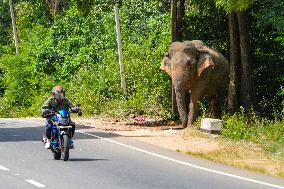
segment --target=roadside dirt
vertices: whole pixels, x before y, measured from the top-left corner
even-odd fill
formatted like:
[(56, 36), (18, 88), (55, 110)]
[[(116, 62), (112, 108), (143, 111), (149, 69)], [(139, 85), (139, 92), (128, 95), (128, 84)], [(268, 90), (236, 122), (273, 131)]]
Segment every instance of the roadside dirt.
[(124, 121), (106, 118), (95, 119), (93, 118), (73, 118), (76, 124), (88, 126), (118, 134), (122, 136), (132, 137), (133, 139), (146, 142), (175, 151), (188, 154), (199, 157), (209, 159), (213, 161), (254, 171), (270, 175), (284, 178), (284, 160), (279, 158), (273, 157), (267, 154), (261, 149), (253, 144), (242, 141), (238, 142), (227, 141), (219, 138), (219, 136), (201, 132), (197, 129), (191, 128), (182, 129), (173, 122), (168, 123), (164, 126), (161, 122), (153, 120), (141, 116), (130, 119)]

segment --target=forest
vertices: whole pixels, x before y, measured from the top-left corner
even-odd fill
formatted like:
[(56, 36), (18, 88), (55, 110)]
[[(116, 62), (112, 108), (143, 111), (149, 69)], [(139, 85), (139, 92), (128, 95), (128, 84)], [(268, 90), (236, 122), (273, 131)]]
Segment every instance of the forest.
[[(227, 97), (228, 101), (223, 110), (223, 117), (224, 129), (222, 135), (227, 138), (238, 140), (242, 139), (252, 141), (257, 143), (271, 153), (284, 157), (283, 147), (284, 143), (284, 85), (284, 2), (280, 0), (172, 0), (123, 0), (119, 1), (107, 0), (0, 0), (0, 117), (25, 117), (40, 116), (40, 108), (49, 96), (53, 86), (59, 84), (64, 86), (68, 98), (81, 105), (85, 116), (94, 117), (98, 116), (125, 117), (132, 115), (145, 115), (167, 120), (172, 118), (171, 82), (168, 76), (159, 69), (163, 57), (172, 41), (178, 41), (198, 39), (222, 53), (230, 63), (230, 84)], [(120, 66), (118, 60), (114, 3), (118, 4), (121, 28), (123, 60), (126, 84), (126, 95), (121, 90)], [(201, 102), (201, 117), (205, 115), (207, 107), (206, 102)], [(176, 5), (175, 14), (178, 22), (173, 26), (173, 6), (174, 1)]]

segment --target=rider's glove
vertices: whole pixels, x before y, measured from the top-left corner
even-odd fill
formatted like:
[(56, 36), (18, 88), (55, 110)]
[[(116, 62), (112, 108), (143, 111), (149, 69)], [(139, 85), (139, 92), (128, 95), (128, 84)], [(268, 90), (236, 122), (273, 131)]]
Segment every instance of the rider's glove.
[(76, 107), (71, 108), (71, 110), (74, 114), (75, 113), (79, 111), (79, 107), (76, 106)]
[(42, 116), (43, 118), (47, 118), (51, 116), (50, 115), (52, 112), (52, 110), (47, 109), (43, 109), (42, 112)]

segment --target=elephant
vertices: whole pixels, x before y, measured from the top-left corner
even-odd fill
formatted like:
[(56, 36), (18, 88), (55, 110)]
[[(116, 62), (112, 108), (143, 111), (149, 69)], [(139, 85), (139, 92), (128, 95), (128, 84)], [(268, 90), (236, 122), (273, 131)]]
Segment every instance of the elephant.
[(186, 128), (188, 124), (191, 126), (198, 116), (199, 108), (199, 102), (204, 96), (209, 100), (211, 108), (210, 113), (210, 117), (219, 118), (221, 117), (221, 106), (224, 102), (229, 80), (229, 64), (225, 57), (219, 52), (208, 47), (200, 40), (191, 40), (193, 41), (174, 42), (170, 45), (162, 61), (160, 68), (161, 70), (166, 72), (171, 78), (176, 96), (177, 106), (180, 118), (183, 128)]

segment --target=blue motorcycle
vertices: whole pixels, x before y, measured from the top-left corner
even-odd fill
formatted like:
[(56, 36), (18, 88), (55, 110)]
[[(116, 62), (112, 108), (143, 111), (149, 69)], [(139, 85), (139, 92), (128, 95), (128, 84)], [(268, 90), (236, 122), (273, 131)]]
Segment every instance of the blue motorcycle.
[[(51, 111), (43, 113), (46, 115), (43, 117), (49, 118), (50, 122), (52, 125), (51, 150), (53, 154), (54, 159), (58, 160), (62, 157), (65, 162), (69, 159), (69, 152), (71, 139), (74, 133), (73, 132), (73, 127), (75, 127), (75, 123), (71, 122), (70, 116), (70, 112), (68, 110), (62, 109), (57, 112)], [(80, 111), (78, 104), (77, 106), (78, 108), (76, 112), (77, 112), (80, 117), (82, 114), (81, 109)]]

